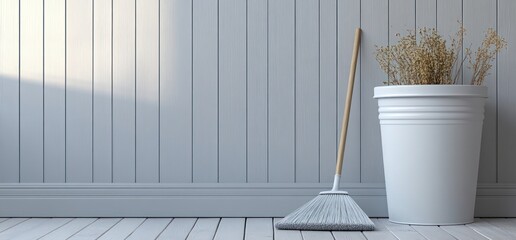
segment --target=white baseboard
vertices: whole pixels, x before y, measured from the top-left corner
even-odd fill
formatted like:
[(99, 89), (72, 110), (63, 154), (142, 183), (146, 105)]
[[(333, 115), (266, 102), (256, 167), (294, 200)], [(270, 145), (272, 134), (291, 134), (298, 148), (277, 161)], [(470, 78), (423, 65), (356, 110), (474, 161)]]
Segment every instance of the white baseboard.
[[(56, 184), (46, 183), (44, 184), (0, 184), (0, 217), (281, 217), (313, 198), (319, 191), (331, 188), (330, 184), (275, 183), (259, 184), (228, 184), (224, 183), (214, 184), (99, 184), (95, 183), (85, 184)], [(516, 184), (480, 184), (477, 192), (476, 217), (516, 217)], [(348, 191), (353, 198), (370, 217), (388, 217), (384, 184), (376, 184), (358, 183), (356, 184), (346, 184), (341, 188)]]

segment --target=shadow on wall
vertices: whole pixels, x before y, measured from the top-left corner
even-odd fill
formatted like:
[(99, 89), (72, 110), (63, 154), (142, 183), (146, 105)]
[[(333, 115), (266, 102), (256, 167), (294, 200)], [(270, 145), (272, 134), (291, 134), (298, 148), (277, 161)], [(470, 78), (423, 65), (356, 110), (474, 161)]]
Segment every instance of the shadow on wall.
[[(135, 79), (126, 79), (130, 86), (116, 93), (111, 90), (111, 83), (102, 85), (110, 89), (96, 89), (91, 79), (67, 79), (65, 83), (63, 76), (51, 77), (47, 76), (43, 79), (25, 79), (1, 74), (0, 79), (0, 169), (0, 182), (112, 182), (113, 180), (121, 182), (135, 182), (138, 176), (150, 182), (158, 182), (159, 172), (158, 152), (159, 148), (159, 106), (158, 97), (137, 96)], [(155, 94), (159, 91), (156, 85)], [(57, 83), (55, 79), (63, 79)]]

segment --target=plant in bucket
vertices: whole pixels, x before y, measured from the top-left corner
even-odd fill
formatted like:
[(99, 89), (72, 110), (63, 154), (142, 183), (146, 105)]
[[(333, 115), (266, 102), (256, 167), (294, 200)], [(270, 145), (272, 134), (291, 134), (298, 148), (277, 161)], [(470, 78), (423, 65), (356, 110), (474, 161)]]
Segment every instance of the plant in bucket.
[[(374, 98), (378, 99), (380, 125), (389, 217), (392, 222), (408, 224), (435, 225), (463, 224), (473, 222), (485, 100), (487, 96), (487, 87), (483, 85), (497, 53), (506, 46), (506, 42), (492, 29), (488, 29), (481, 45), (474, 51), (469, 48), (463, 48), (464, 29), (461, 25), (456, 35), (448, 42), (434, 29), (423, 28), (400, 37), (396, 44), (385, 47), (377, 47), (376, 58), (380, 66), (388, 75), (387, 85), (374, 88)], [(472, 72), (472, 79), (460, 80), (464, 65)]]

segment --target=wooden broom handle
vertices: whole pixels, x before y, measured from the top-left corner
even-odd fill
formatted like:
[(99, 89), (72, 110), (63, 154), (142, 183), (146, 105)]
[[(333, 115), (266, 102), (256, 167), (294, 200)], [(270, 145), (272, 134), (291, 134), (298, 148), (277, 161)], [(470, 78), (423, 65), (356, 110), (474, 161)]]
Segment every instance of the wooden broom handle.
[(346, 137), (348, 128), (349, 117), (350, 113), (352, 98), (354, 83), (355, 74), (357, 62), (358, 54), (360, 46), (360, 37), (361, 29), (356, 27), (355, 33), (353, 51), (352, 56), (349, 73), (348, 85), (345, 105), (341, 129), (340, 140), (338, 149), (336, 171), (336, 175), (341, 175), (342, 171), (342, 166), (346, 141)]

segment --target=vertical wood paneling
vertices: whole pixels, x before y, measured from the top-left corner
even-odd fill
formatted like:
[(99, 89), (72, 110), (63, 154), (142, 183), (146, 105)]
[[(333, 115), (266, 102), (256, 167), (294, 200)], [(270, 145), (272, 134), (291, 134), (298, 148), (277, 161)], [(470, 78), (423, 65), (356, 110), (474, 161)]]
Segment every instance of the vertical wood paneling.
[(437, 18), (436, 22), (438, 30), (442, 35), (447, 37), (452, 36), (458, 31), (459, 26), (459, 22), (462, 22), (462, 0), (437, 0)]
[[(515, 38), (512, 24), (514, 4), (506, 0), (352, 0), (348, 1), (326, 0), (214, 0), (210, 1), (126, 0), (47, 0), (6, 0), (0, 2), (0, 182), (193, 182), (331, 182), (346, 91), (354, 28), (360, 25), (363, 30), (362, 47), (355, 85), (342, 182), (383, 182), (383, 173), (377, 103), (372, 97), (374, 86), (382, 86), (387, 77), (374, 59), (375, 46), (395, 43), (398, 39), (395, 35), (417, 27), (436, 27), (445, 38), (455, 35), (462, 20), (467, 30), (464, 46), (477, 49), (488, 27), (496, 27), (509, 43), (509, 48), (501, 53), (486, 81), (489, 91), (483, 134), (479, 182), (515, 183), (512, 140), (515, 134), (511, 78), (514, 65), (511, 55)], [(464, 82), (461, 71), (458, 83), (470, 84), (471, 69), (464, 69)]]
[(193, 1), (193, 111), (193, 182), (218, 182), (218, 166), (219, 154), (218, 149), (219, 97), (218, 93), (219, 89), (218, 55), (219, 51), (218, 47), (219, 35), (218, 29), (219, 25), (218, 5), (218, 1)]
[(389, 18), (389, 44), (395, 44), (399, 39), (397, 34), (401, 35), (405, 35), (410, 31), (415, 31), (416, 15), (415, 11), (416, 7), (416, 0), (389, 0), (389, 10), (388, 14)]
[(319, 182), (319, 176), (319, 83), (319, 0), (306, 0), (296, 2), (296, 43), (295, 45), (296, 57), (295, 61), (296, 65), (295, 93), (296, 99), (295, 109), (296, 117), (295, 125), (296, 147), (296, 182)]
[(192, 0), (187, 0), (181, 1), (160, 1), (160, 8), (160, 182), (192, 182), (192, 176)]
[[(361, 25), (360, 12), (361, 5), (360, 0), (355, 0), (351, 1), (338, 1), (338, 42), (337, 51), (338, 55), (337, 60), (337, 114), (336, 118), (337, 130), (336, 141), (339, 142), (343, 114), (347, 91), (350, 65), (353, 45), (355, 28)], [(359, 58), (356, 70), (355, 81), (353, 92), (353, 96), (345, 149), (341, 182), (360, 182), (361, 170), (360, 136), (361, 120), (361, 112), (360, 108), (361, 104), (361, 74), (360, 72), (361, 66)], [(332, 168), (335, 168), (334, 163)]]
[(113, 110), (113, 182), (135, 182), (135, 177), (135, 84), (135, 0), (113, 0)]
[(415, 7), (416, 25), (417, 29), (424, 27), (431, 28), (436, 28), (437, 18), (436, 19), (437, 9), (437, 0), (416, 0), (415, 2), (416, 6)]
[(320, 111), (319, 116), (319, 169), (319, 182), (332, 182), (335, 164), (336, 155), (337, 121), (337, 32), (337, 0), (320, 0), (319, 19), (320, 36), (319, 37), (320, 44), (319, 57), (320, 58), (319, 65), (319, 107)]
[(268, 64), (268, 76), (269, 82), (268, 91), (269, 95), (268, 114), (269, 127), (268, 132), (269, 164), (268, 169), (270, 182), (295, 182), (295, 85), (295, 0), (270, 0), (268, 10), (268, 24), (269, 34), (268, 43), (269, 47)]
[(158, 77), (159, 73), (159, 0), (136, 0), (136, 105), (136, 182), (159, 182), (159, 142), (159, 81)]
[[(437, 0), (437, 12), (436, 25), (437, 29), (442, 36), (444, 36), (447, 41), (450, 41), (450, 38), (455, 36), (462, 22), (462, 0)], [(459, 71), (457, 79), (457, 83), (462, 83), (462, 71)], [(454, 77), (455, 75), (456, 69), (454, 69)]]
[(4, 183), (11, 182), (19, 182), (19, 85), (19, 5), (19, 1), (15, 0), (9, 0), (7, 1), (0, 1), (0, 94), (0, 152), (2, 160), (0, 162), (0, 182)]
[(78, 0), (66, 1), (66, 182), (92, 182), (92, 54), (93, 50), (92, 41), (92, 1)]
[(362, 41), (362, 46), (366, 46), (361, 50), (361, 79), (365, 79), (361, 83), (361, 167), (361, 182), (384, 182), (384, 178), (380, 137), (380, 131), (378, 119), (377, 101), (373, 98), (373, 90), (375, 86), (380, 86), (387, 80), (387, 76), (379, 67), (374, 57), (375, 46), (384, 46), (388, 44), (389, 29), (388, 20), (388, 0), (383, 0), (379, 1), (375, 0), (362, 0), (361, 5), (361, 22), (363, 30)]
[(112, 182), (112, 100), (111, 96), (112, 86), (112, 17), (112, 2), (103, 0), (94, 0), (93, 38), (94, 36), (93, 63), (93, 79), (94, 83), (93, 108), (93, 182)]
[(46, 0), (44, 6), (44, 106), (44, 182), (65, 182), (65, 0)]
[[(498, 80), (497, 90), (498, 104), (498, 137), (497, 141), (498, 145), (498, 170), (497, 181), (501, 183), (516, 183), (516, 177), (513, 170), (516, 169), (516, 161), (514, 161), (516, 154), (516, 149), (514, 146), (514, 142), (516, 135), (516, 126), (515, 122), (516, 116), (516, 95), (513, 93), (516, 88), (516, 82), (514, 78), (514, 69), (516, 65), (516, 30), (515, 26), (516, 20), (516, 15), (513, 13), (516, 8), (516, 1), (508, 0), (500, 0), (498, 3), (498, 33), (503, 36), (508, 43), (507, 49), (502, 50), (498, 56), (498, 70), (497, 74)], [(493, 96), (488, 97), (493, 98)]]
[(35, 0), (20, 0), (20, 13), (21, 17), (20, 26), (20, 182), (43, 182), (43, 77), (43, 2)]
[(247, 87), (246, 68), (246, 16), (246, 1), (238, 0), (219, 0), (219, 141), (219, 182), (246, 182), (247, 161), (246, 154), (246, 131), (247, 127), (246, 104), (247, 99), (246, 92)]
[(267, 142), (268, 138), (268, 110), (267, 106), (268, 102), (268, 93), (267, 89), (268, 85), (268, 68), (267, 64), (268, 52), (268, 25), (267, 12), (268, 2), (261, 0), (248, 0), (247, 5), (247, 126), (247, 182), (267, 182), (268, 178), (268, 160), (267, 156), (268, 150)]
[[(483, 84), (488, 87), (488, 98), (485, 105), (485, 116), (483, 124), (482, 145), (480, 155), (480, 160), (478, 181), (483, 183), (492, 182), (496, 182), (496, 174), (497, 148), (496, 144), (497, 138), (497, 96), (497, 81), (496, 62), (492, 62), (492, 69), (486, 77)], [(492, 28), (496, 29), (496, 0), (471, 0), (469, 1), (464, 1), (464, 26), (467, 32), (464, 38), (464, 47), (471, 47), (474, 53), (483, 41), (487, 29)], [(471, 84), (471, 78), (473, 73), (472, 69), (464, 68), (463, 70), (464, 78), (464, 84)], [(477, 10), (482, 8), (482, 12)]]

